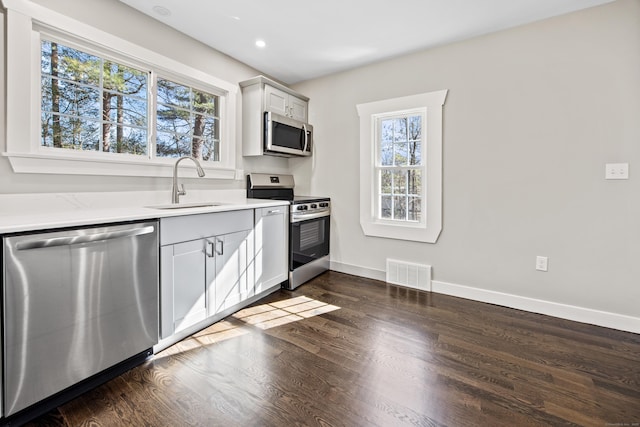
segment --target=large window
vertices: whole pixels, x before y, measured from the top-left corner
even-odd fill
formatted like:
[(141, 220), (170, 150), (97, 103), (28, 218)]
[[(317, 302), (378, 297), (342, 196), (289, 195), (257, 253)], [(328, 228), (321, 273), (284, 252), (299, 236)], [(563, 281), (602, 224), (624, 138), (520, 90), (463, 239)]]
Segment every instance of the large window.
[(447, 90), (373, 102), (357, 105), (360, 122), (360, 222), (365, 235), (389, 238), (435, 243), (442, 229), (442, 112)]
[(15, 172), (28, 173), (140, 176), (171, 176), (176, 157), (187, 156), (199, 158), (208, 178), (235, 179), (235, 124), (237, 85), (226, 82), (199, 70), (72, 19), (27, 0), (2, 0), (7, 9), (6, 43), (7, 107), (7, 151), (2, 154), (8, 158)]

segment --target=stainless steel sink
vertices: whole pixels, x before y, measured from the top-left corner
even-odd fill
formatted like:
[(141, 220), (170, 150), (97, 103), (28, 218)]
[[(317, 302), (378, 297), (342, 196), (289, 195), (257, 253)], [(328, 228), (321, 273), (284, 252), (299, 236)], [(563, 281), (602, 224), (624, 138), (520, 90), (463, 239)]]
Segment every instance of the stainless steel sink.
[(192, 208), (209, 207), (220, 206), (224, 203), (214, 202), (193, 202), (191, 203), (186, 203), (168, 204), (147, 206), (147, 208), (158, 209), (179, 209)]

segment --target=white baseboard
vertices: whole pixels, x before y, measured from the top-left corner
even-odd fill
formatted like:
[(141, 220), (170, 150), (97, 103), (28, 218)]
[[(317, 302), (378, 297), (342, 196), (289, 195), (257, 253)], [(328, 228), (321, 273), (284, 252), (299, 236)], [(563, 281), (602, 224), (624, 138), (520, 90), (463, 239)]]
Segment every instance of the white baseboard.
[[(499, 292), (439, 281), (431, 280), (432, 292), (488, 303), (569, 320), (640, 334), (640, 317), (635, 317), (558, 303)], [(349, 264), (331, 261), (330, 269), (335, 271), (381, 281), (386, 281), (386, 272), (384, 271)]]
[(330, 270), (372, 279), (382, 281), (384, 282), (386, 278), (386, 272), (382, 270), (377, 270), (359, 266), (338, 262), (332, 260), (330, 263)]
[(438, 293), (449, 295), (526, 311), (594, 325), (635, 333), (640, 333), (640, 318), (569, 305), (504, 293), (438, 281), (432, 281), (432, 291)]

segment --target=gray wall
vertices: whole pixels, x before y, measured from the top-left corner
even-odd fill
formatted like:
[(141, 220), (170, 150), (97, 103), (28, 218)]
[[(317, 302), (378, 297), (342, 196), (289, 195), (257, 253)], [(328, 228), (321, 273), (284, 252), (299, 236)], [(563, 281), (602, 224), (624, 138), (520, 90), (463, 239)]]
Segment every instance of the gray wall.
[[(640, 275), (640, 0), (620, 0), (606, 5), (298, 84), (295, 88), (311, 98), (310, 115), (315, 131), (316, 155), (312, 162), (291, 161), (301, 191), (333, 197), (332, 262), (346, 271), (355, 267), (378, 273), (385, 268), (386, 257), (433, 265), (433, 280), (639, 318)], [(435, 245), (363, 236), (359, 223), (359, 137), (355, 104), (449, 88), (444, 110), (443, 232)], [(627, 181), (604, 181), (604, 167), (607, 162), (630, 162), (631, 178)], [(549, 256), (549, 272), (535, 272), (535, 255)]]
[[(261, 73), (162, 24), (116, 0), (34, 0), (34, 2), (107, 32), (195, 68), (204, 71), (233, 84)], [(7, 157), (0, 157), (0, 193), (69, 192), (154, 190), (169, 190), (171, 185), (169, 178), (120, 177), (109, 177), (66, 175), (14, 174)], [(238, 169), (249, 171), (288, 171), (288, 164), (286, 160), (271, 157), (242, 159), (240, 145), (238, 144), (236, 163)], [(202, 179), (185, 179), (189, 188), (211, 189), (244, 188), (244, 181), (237, 181)], [(5, 80), (4, 24), (2, 22), (0, 30), (0, 80), (2, 84), (0, 90), (0, 129), (5, 129), (5, 98), (4, 94)], [(4, 130), (0, 135), (0, 152), (7, 151)], [(236, 133), (239, 141), (241, 137), (241, 120), (238, 120)], [(241, 94), (238, 90), (238, 116), (241, 108)], [(4, 22), (4, 15), (0, 12), (0, 17)]]

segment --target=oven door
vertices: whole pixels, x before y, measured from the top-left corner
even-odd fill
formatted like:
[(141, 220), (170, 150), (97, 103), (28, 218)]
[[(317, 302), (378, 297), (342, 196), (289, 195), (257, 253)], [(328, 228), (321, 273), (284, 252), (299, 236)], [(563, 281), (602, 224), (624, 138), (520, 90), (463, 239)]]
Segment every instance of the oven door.
[(296, 219), (292, 218), (290, 225), (290, 270), (292, 271), (299, 267), (311, 262), (329, 255), (330, 213), (319, 217), (314, 217), (307, 219)]

